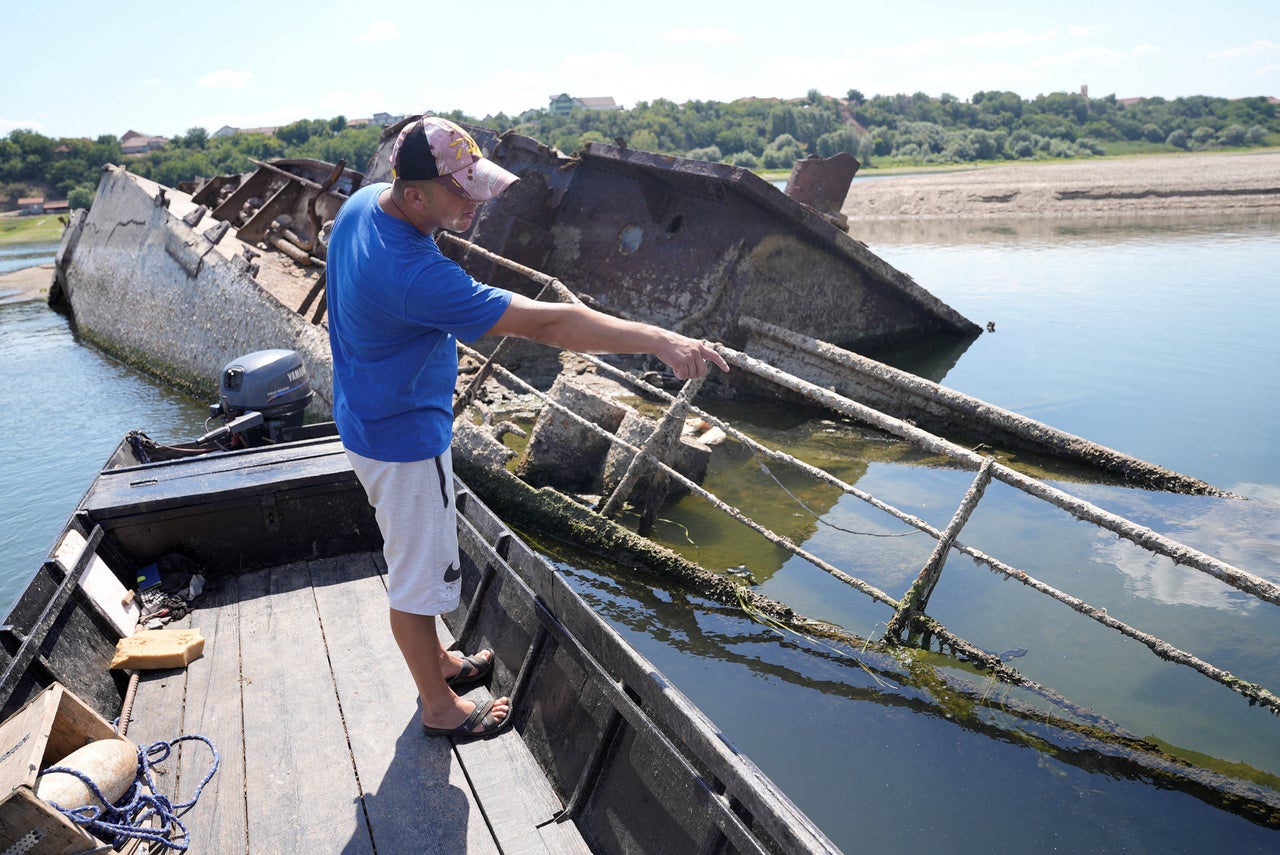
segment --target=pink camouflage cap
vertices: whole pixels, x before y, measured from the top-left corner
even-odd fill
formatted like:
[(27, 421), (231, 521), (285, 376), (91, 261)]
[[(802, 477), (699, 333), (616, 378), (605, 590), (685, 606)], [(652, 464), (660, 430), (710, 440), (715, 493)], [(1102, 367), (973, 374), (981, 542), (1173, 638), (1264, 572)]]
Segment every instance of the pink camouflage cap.
[(480, 148), (471, 136), (457, 124), (439, 117), (425, 116), (410, 123), (400, 133), (390, 155), (393, 177), (403, 180), (437, 179), (456, 194), (475, 201), (485, 201), (496, 197), (519, 178), (482, 155)]

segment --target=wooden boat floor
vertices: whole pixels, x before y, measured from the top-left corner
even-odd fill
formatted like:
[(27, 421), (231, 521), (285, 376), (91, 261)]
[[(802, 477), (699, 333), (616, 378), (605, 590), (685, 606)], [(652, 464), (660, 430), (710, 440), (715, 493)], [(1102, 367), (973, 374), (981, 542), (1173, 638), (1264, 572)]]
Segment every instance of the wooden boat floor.
[[(589, 852), (573, 823), (553, 821), (561, 805), (518, 734), (513, 729), (491, 739), (456, 741), (423, 735), (416, 691), (390, 632), (381, 556), (369, 552), (341, 557), (286, 565), (227, 578), (206, 594), (189, 617), (171, 624), (170, 628), (196, 627), (205, 639), (204, 655), (184, 669), (142, 672), (127, 735), (142, 746), (188, 734), (208, 737), (219, 751), (220, 766), (193, 807), (180, 818), (190, 831), (191, 852), (416, 853)], [(182, 741), (157, 769), (157, 788), (177, 805), (189, 799), (213, 761), (204, 742)], [(489, 697), (482, 686), (467, 693), (472, 698)]]

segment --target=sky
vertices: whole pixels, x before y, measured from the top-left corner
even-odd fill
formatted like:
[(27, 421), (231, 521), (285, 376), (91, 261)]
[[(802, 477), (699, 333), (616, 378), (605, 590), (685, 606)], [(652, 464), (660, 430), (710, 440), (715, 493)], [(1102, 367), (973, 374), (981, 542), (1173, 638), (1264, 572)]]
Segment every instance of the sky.
[(298, 120), (460, 110), (475, 118), (546, 107), (553, 96), (610, 97), (625, 108), (659, 99), (731, 101), (743, 97), (801, 98), (814, 89), (825, 95), (950, 94), (964, 101), (983, 90), (1009, 90), (1023, 97), (1087, 89), (1090, 97), (1280, 96), (1280, 4), (1276, 0), (1204, 2), (1134, 0), (887, 2), (816, 0), (801, 2), (640, 2), (556, 3), (504, 0), (464, 3), (322, 0), (302, 4), (236, 0), (201, 2), (138, 0), (125, 4), (63, 0), (37, 3), (0, 0), (0, 25), (7, 61), (0, 79), (0, 137), (20, 127), (52, 137), (121, 136), (127, 131), (170, 137), (196, 128), (280, 126)]

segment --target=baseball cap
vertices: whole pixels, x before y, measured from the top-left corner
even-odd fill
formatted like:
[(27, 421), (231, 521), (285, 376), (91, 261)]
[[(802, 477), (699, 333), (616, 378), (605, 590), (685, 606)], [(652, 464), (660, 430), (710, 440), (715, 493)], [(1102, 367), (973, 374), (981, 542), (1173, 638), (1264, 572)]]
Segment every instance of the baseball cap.
[(483, 156), (479, 146), (467, 132), (454, 122), (438, 117), (423, 117), (410, 123), (400, 132), (391, 154), (392, 177), (403, 180), (438, 179), (454, 192), (474, 201), (485, 201), (498, 195), (519, 178)]

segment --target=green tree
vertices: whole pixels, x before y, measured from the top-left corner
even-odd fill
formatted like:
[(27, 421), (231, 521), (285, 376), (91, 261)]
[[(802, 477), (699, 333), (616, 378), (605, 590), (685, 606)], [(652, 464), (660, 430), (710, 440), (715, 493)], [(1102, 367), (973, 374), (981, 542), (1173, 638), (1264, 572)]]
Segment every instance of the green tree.
[(67, 194), (69, 205), (73, 210), (78, 209), (90, 210), (95, 194), (94, 190), (85, 186), (79, 186), (74, 188)]
[(199, 149), (205, 149), (209, 140), (208, 132), (203, 127), (192, 127), (187, 130), (186, 134), (171, 141), (172, 143), (186, 148)]
[(1222, 144), (1230, 147), (1241, 146), (1246, 142), (1247, 132), (1245, 128), (1238, 124), (1232, 124), (1223, 130), (1219, 137)]

